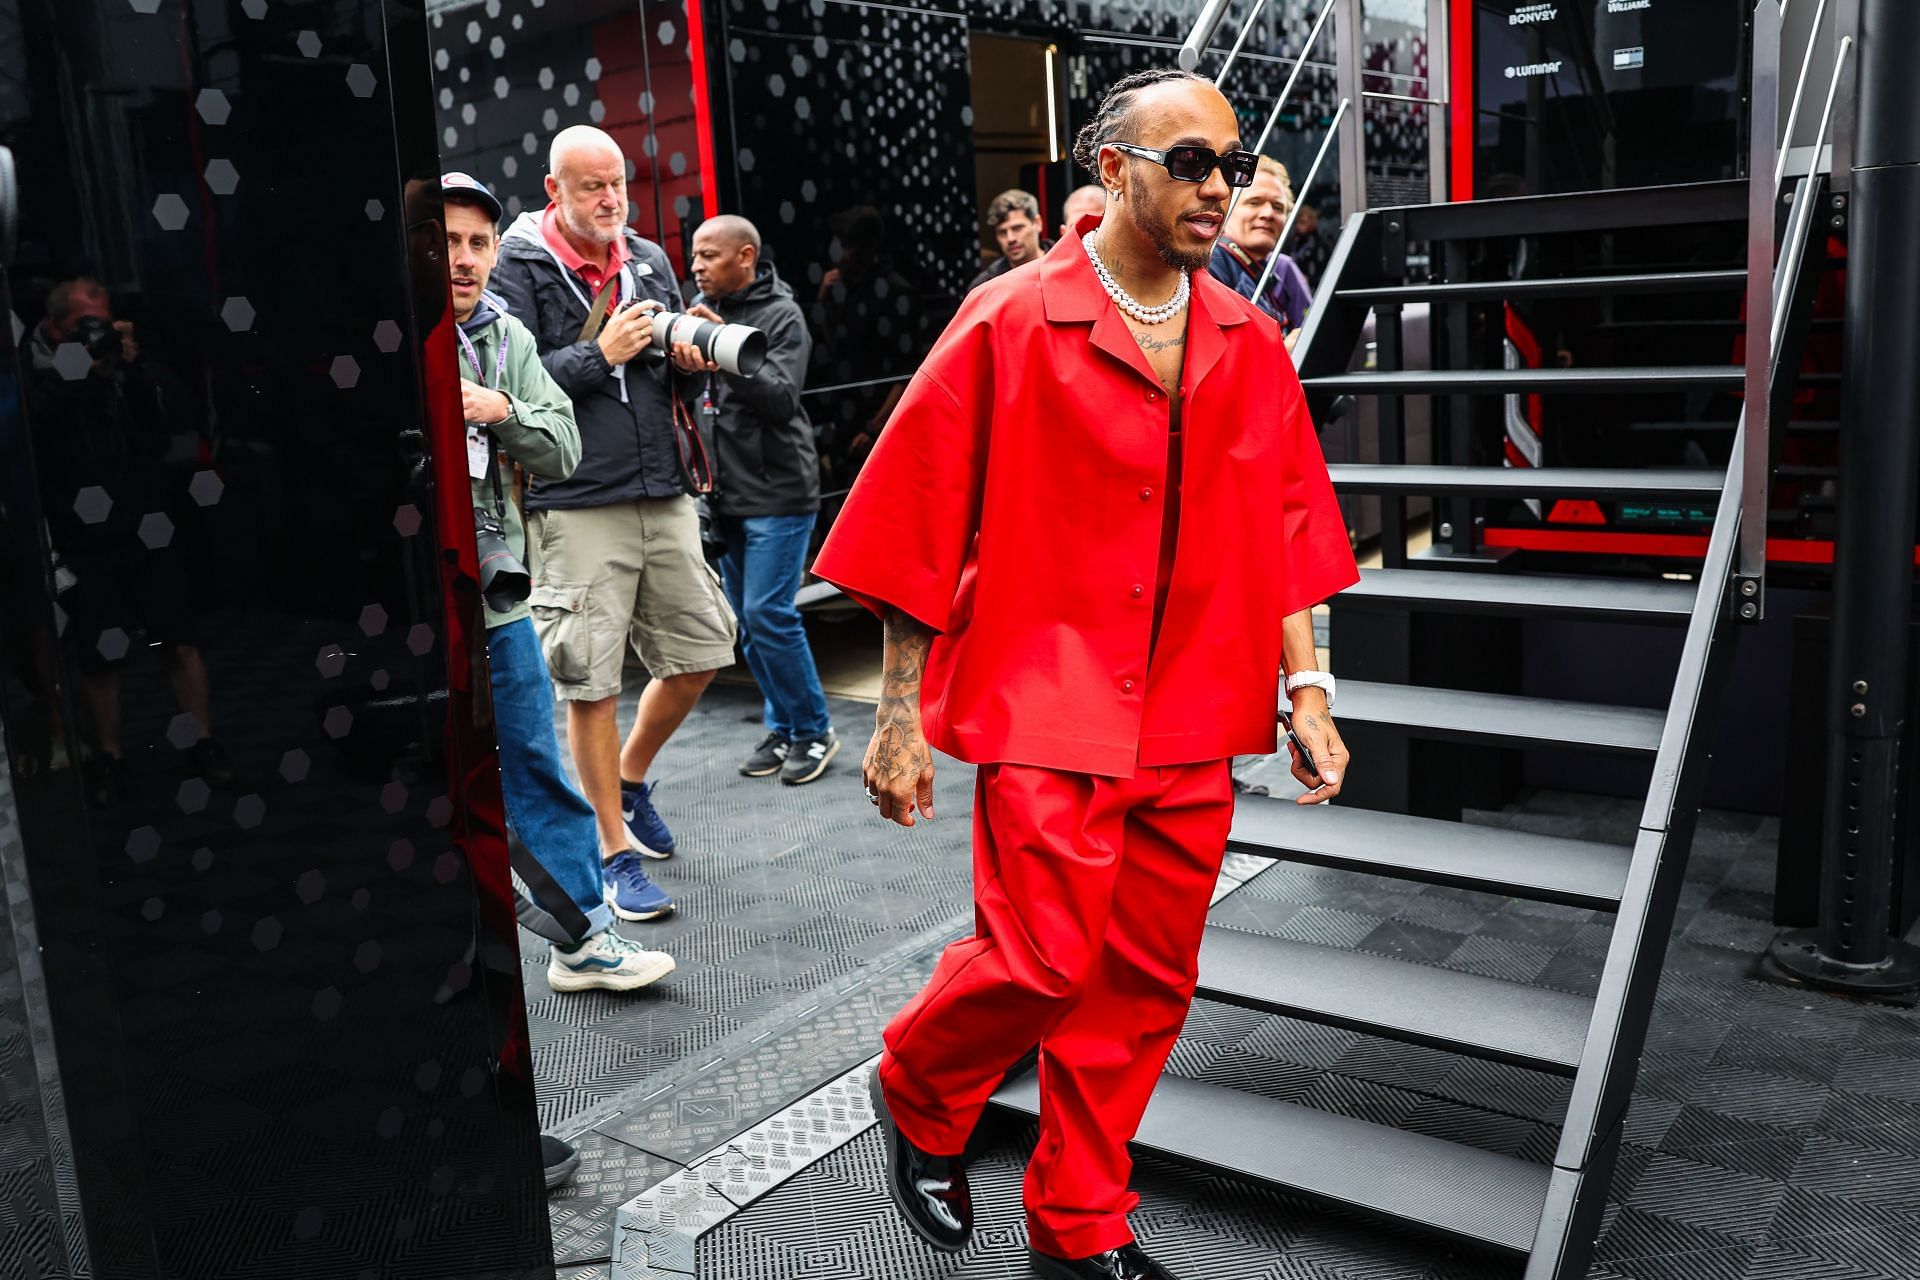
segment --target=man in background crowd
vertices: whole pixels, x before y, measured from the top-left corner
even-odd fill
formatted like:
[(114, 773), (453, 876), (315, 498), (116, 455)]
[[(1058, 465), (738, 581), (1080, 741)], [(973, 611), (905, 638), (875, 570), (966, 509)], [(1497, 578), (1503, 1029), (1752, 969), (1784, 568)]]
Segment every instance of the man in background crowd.
[(1104, 214), (1106, 198), (1104, 189), (1098, 184), (1088, 184), (1077, 188), (1068, 195), (1063, 207), (1063, 222), (1059, 235), (1063, 239), (1075, 234), (1075, 229), (1082, 218), (1089, 216), (1099, 217)]
[(689, 312), (714, 321), (749, 325), (766, 333), (768, 359), (751, 378), (710, 367), (689, 379), (686, 396), (714, 437), (718, 466), (713, 512), (727, 547), (720, 565), (726, 592), (742, 627), (742, 651), (764, 696), (765, 737), (739, 768), (747, 777), (780, 774), (783, 784), (800, 785), (817, 780), (840, 749), (795, 598), (802, 579), (820, 499), (819, 463), (811, 424), (800, 398), (813, 346), (804, 315), (772, 264), (761, 259), (762, 239), (752, 222), (728, 214), (705, 221), (693, 237), (692, 272), (700, 292)]
[[(565, 778), (553, 723), (552, 692), (527, 604), (486, 603), (488, 663), (508, 823), (534, 859), (515, 863), (533, 898), (519, 913), (522, 923), (552, 943), (548, 981), (555, 991), (639, 989), (670, 973), (675, 962), (665, 953), (644, 950), (613, 931), (593, 810)], [(507, 549), (524, 562), (528, 541), (500, 452), (534, 478), (565, 480), (580, 461), (580, 438), (569, 399), (541, 365), (532, 335), (486, 287), (498, 255), (496, 222), (503, 210), (490, 190), (465, 173), (448, 173), (441, 180), (451, 293), (460, 351), (468, 466), (474, 508), (494, 516)], [(674, 909), (666, 894), (655, 887), (647, 914), (660, 917)]]
[(1009, 189), (995, 196), (989, 206), (985, 221), (1003, 255), (979, 273), (968, 286), (970, 290), (1027, 262), (1037, 260), (1047, 247), (1041, 240), (1042, 227), (1039, 205), (1035, 196), (1020, 189)]
[[(1224, 235), (1214, 247), (1208, 269), (1213, 276), (1249, 300), (1279, 323), (1290, 350), (1312, 302), (1311, 291), (1297, 263), (1285, 254), (1272, 258), (1281, 238), (1286, 232), (1294, 201), (1286, 168), (1278, 161), (1262, 155), (1253, 184), (1242, 191), (1230, 217)], [(1259, 297), (1254, 294), (1271, 257), (1274, 266)]]
[[(568, 704), (568, 739), (584, 791), (595, 812), (616, 915), (641, 920), (652, 892), (635, 854), (664, 858), (674, 852), (675, 837), (657, 812), (648, 775), (656, 756), (719, 670), (733, 661), (735, 619), (699, 545), (699, 525), (674, 418), (665, 353), (652, 352), (651, 312), (681, 306), (677, 280), (664, 251), (627, 228), (626, 160), (610, 135), (577, 125), (552, 140), (545, 211), (524, 213), (503, 237), (495, 286), (511, 313), (532, 328), (543, 365), (572, 400), (582, 440), (580, 465), (567, 480), (536, 479), (526, 496), (534, 575), (533, 615), (557, 695)], [(652, 675), (623, 744), (616, 719), (629, 643)]]
[[(226, 787), (235, 780), (231, 761), (212, 734), (210, 681), (200, 649), (184, 548), (174, 532), (192, 510), (186, 492), (197, 435), (185, 387), (143, 353), (132, 323), (116, 317), (109, 292), (97, 279), (80, 278), (56, 284), (48, 296), (46, 317), (30, 335), (28, 401), (42, 488), (41, 503), (59, 569), (54, 583), (70, 619), (66, 634), (74, 642), (81, 697), (91, 720), (96, 754), (86, 768), (89, 799), (98, 807), (108, 806), (125, 780), (121, 671), (127, 660), (152, 644), (165, 650), (168, 689), (177, 708), (191, 717), (194, 733), (185, 749), (190, 769), (212, 787)], [(166, 537), (154, 537), (149, 519), (170, 520)]]

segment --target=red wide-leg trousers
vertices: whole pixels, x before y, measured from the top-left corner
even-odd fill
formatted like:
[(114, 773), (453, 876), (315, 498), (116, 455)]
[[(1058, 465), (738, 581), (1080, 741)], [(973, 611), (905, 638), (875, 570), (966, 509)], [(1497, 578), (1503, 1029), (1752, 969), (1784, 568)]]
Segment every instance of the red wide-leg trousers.
[(1123, 780), (1009, 764), (980, 767), (974, 829), (976, 932), (946, 949), (927, 986), (890, 1024), (879, 1069), (889, 1108), (906, 1138), (934, 1155), (960, 1153), (995, 1087), (1023, 1052), (1040, 1045), (1040, 1136), (1024, 1184), (1030, 1240), (1040, 1251), (1063, 1258), (1088, 1257), (1131, 1241), (1130, 1142), (1186, 1015), (1196, 983), (1198, 951), (1234, 808), (1228, 763), (1143, 768)]

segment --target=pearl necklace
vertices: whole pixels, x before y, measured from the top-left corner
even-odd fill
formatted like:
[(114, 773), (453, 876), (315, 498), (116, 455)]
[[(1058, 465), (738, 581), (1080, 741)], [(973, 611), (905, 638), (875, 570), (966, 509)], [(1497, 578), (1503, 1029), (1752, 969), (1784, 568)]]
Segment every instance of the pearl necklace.
[(1166, 303), (1151, 307), (1144, 305), (1117, 283), (1099, 254), (1093, 239), (1084, 239), (1083, 243), (1091, 263), (1105, 291), (1121, 310), (1142, 324), (1157, 325), (1171, 319), (1185, 307), (1189, 299), (1190, 283), (1188, 274), (1182, 271), (1174, 294)]

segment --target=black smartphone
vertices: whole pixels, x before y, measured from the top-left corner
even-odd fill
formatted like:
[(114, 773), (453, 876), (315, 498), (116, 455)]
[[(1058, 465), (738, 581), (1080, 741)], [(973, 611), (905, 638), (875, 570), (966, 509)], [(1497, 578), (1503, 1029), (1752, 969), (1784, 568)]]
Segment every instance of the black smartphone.
[(1321, 781), (1317, 764), (1304, 742), (1293, 729), (1291, 714), (1288, 710), (1279, 710), (1279, 721), (1285, 731), (1288, 740), (1298, 753), (1299, 760), (1304, 762), (1316, 782)]

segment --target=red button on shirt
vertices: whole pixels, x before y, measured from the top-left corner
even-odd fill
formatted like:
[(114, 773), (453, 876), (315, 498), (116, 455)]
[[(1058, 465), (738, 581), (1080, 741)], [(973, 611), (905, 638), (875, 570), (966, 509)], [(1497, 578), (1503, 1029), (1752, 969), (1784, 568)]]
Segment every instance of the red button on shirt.
[[(1203, 271), (1192, 278), (1183, 410), (1180, 545), (1157, 641), (1150, 614), (1111, 592), (1111, 564), (1159, 564), (1164, 521), (1148, 502), (1168, 481), (1169, 423), (1152, 368), (1097, 279), (1078, 238), (1067, 236), (1033, 270), (1014, 272), (971, 293), (919, 369), (868, 459), (814, 567), (876, 612), (894, 605), (936, 631), (923, 684), (923, 719), (931, 744), (972, 763), (1013, 763), (1122, 777), (1149, 767), (1273, 752), (1283, 620), (1355, 582), (1358, 575), (1306, 405), (1277, 325)], [(1105, 672), (1143, 670), (1143, 698), (1112, 699)], [(1109, 496), (1130, 488), (1143, 502), (1128, 509)]]

